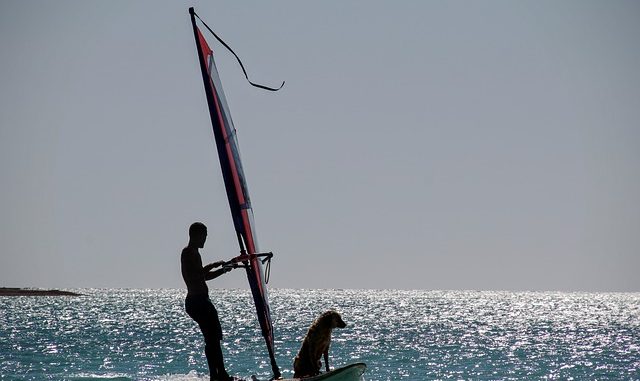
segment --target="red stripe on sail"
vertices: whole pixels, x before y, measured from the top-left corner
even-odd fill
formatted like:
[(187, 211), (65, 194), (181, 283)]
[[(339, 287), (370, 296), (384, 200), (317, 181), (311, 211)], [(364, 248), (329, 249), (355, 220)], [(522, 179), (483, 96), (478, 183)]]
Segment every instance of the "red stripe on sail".
[[(195, 28), (197, 29), (198, 37), (200, 44), (200, 46), (203, 52), (203, 56), (209, 56), (213, 54), (213, 52), (206, 41), (206, 40), (202, 34), (199, 29)], [(206, 60), (205, 60), (204, 64), (208, 67)]]

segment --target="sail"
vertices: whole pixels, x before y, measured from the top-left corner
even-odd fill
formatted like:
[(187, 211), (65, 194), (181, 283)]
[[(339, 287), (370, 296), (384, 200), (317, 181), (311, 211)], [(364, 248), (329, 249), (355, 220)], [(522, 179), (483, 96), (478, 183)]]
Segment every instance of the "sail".
[(274, 378), (280, 378), (280, 373), (274, 355), (274, 343), (273, 328), (268, 300), (268, 294), (261, 261), (257, 255), (259, 251), (255, 231), (252, 208), (244, 172), (242, 167), (236, 133), (214, 60), (214, 54), (196, 24), (194, 9), (190, 8), (190, 12), (207, 101), (221, 169), (234, 225), (242, 255), (240, 257), (245, 267), (262, 333), (266, 343), (270, 358)]

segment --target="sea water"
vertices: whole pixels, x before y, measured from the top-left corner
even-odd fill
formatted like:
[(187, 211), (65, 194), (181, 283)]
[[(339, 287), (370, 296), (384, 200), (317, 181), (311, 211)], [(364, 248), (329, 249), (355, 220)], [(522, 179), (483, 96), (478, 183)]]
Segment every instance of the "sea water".
[[(270, 298), (276, 338), (276, 357), (285, 377), (292, 377), (292, 362), (310, 323), (325, 310), (337, 309), (348, 324), (346, 328), (334, 330), (330, 354), (330, 366), (338, 367), (355, 362), (365, 362), (368, 366), (364, 379), (375, 380), (640, 380), (640, 293), (548, 293), (526, 292), (342, 290), (299, 290), (271, 289)], [(184, 290), (165, 290), (83, 289), (81, 297), (0, 297), (0, 380), (205, 380), (207, 373), (203, 340), (197, 327), (183, 311)], [(212, 290), (211, 299), (218, 309), (224, 332), (223, 351), (229, 373), (245, 377), (254, 374), (265, 380), (272, 375), (249, 290)]]

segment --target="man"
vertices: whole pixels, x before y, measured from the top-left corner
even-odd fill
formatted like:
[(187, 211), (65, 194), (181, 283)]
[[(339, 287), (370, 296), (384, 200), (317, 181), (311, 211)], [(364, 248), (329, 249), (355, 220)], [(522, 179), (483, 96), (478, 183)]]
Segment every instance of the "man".
[(225, 369), (220, 342), (222, 338), (222, 331), (217, 311), (209, 298), (206, 281), (214, 279), (231, 270), (231, 268), (225, 267), (215, 271), (212, 270), (223, 265), (225, 261), (220, 261), (203, 266), (199, 249), (204, 247), (207, 235), (207, 229), (204, 224), (197, 222), (191, 225), (189, 229), (189, 244), (182, 250), (181, 259), (181, 272), (188, 291), (185, 302), (185, 308), (188, 315), (197, 322), (204, 336), (205, 344), (205, 352), (210, 373), (210, 379), (224, 381), (232, 380)]

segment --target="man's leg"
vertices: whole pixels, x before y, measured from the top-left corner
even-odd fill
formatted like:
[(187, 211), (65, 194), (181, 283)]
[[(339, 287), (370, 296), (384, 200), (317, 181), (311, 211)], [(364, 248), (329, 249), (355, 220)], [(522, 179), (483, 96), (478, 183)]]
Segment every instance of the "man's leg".
[(220, 347), (221, 333), (217, 312), (212, 304), (209, 302), (200, 304), (186, 304), (187, 313), (198, 325), (203, 335), (205, 343), (205, 354), (209, 368), (210, 380), (228, 381), (229, 377), (224, 367), (222, 352)]
[(230, 378), (224, 367), (223, 353), (222, 353), (220, 340), (216, 338), (211, 338), (208, 340), (206, 340), (205, 352), (209, 366), (212, 379), (216, 378), (221, 381), (226, 381)]
[(220, 346), (220, 339), (212, 332), (213, 330), (209, 321), (199, 325), (203, 334), (205, 342), (205, 353), (210, 373), (211, 380), (216, 380), (225, 381), (228, 379), (228, 375), (224, 367), (222, 352)]

